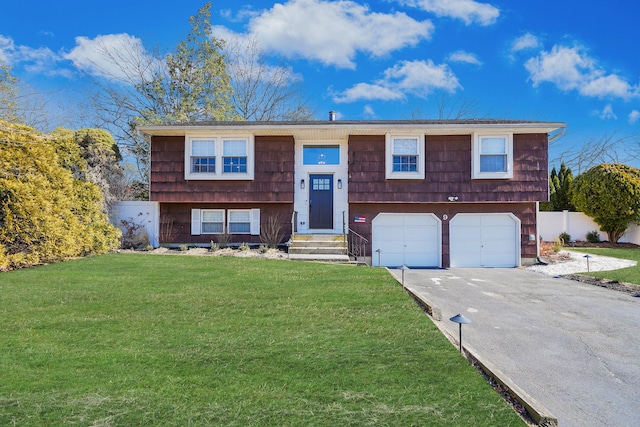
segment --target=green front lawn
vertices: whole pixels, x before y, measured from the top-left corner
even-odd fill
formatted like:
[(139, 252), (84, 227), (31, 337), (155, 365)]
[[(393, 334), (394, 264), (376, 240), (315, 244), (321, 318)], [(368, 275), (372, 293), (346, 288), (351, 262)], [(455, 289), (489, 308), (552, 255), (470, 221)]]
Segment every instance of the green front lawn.
[(639, 263), (635, 266), (617, 270), (585, 273), (591, 276), (596, 277), (604, 278), (612, 280), (640, 285), (640, 249), (623, 249), (601, 248), (570, 248), (571, 251), (611, 257), (637, 261)]
[(518, 416), (440, 333), (423, 312), (383, 269), (256, 259), (119, 254), (106, 255), (0, 274), (0, 425), (39, 426), (189, 426), (217, 425), (232, 426), (472, 426), (525, 425)]

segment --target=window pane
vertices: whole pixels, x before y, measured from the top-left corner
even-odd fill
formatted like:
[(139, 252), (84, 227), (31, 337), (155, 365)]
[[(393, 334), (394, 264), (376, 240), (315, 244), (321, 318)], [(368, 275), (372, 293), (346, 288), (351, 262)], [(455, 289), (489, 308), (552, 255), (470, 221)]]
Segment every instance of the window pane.
[(331, 190), (331, 180), (328, 178), (314, 178), (312, 181), (312, 188), (313, 190), (322, 191), (326, 191)]
[(192, 156), (211, 157), (215, 156), (215, 141), (211, 140), (192, 140)]
[(398, 138), (393, 140), (393, 155), (418, 155), (418, 143), (417, 139), (413, 138), (406, 138), (404, 139)]
[(223, 162), (223, 173), (247, 173), (247, 157), (224, 157)]
[(507, 155), (481, 155), (480, 158), (480, 172), (507, 172)]
[(393, 172), (417, 172), (417, 156), (413, 155), (400, 156), (396, 155), (393, 158)]
[(229, 211), (229, 221), (232, 222), (249, 222), (250, 220), (250, 211)]
[(250, 233), (250, 224), (248, 223), (230, 223), (229, 226), (229, 232), (232, 233)]
[(202, 211), (202, 221), (205, 222), (224, 222), (224, 215), (223, 211)]
[(209, 223), (203, 222), (202, 225), (202, 233), (220, 234), (223, 233), (223, 223)]
[(506, 138), (482, 138), (481, 141), (481, 149), (480, 147), (481, 154), (506, 154)]
[(215, 173), (215, 157), (191, 157), (191, 173)]
[(246, 140), (224, 140), (223, 145), (223, 156), (246, 156)]
[(303, 149), (303, 165), (340, 165), (340, 150), (339, 146), (305, 146)]

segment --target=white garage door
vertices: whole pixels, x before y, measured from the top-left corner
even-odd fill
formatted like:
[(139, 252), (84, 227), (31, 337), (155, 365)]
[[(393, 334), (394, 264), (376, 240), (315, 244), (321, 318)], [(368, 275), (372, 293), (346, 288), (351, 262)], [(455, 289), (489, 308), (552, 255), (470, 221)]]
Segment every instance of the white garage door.
[(497, 213), (495, 214), (457, 214), (450, 222), (450, 267), (515, 267), (520, 265), (520, 220), (511, 213)]
[(441, 267), (441, 222), (434, 214), (414, 213), (401, 214), (397, 213), (380, 213), (372, 222), (372, 262), (374, 266), (380, 266), (396, 267), (404, 265), (411, 267)]

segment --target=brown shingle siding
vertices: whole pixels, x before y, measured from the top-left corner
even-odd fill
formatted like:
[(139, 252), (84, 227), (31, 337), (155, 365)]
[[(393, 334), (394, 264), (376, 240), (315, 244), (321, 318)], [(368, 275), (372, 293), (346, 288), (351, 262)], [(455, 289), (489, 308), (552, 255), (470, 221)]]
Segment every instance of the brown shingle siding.
[(151, 147), (151, 200), (163, 202), (214, 202), (224, 200), (236, 202), (293, 202), (294, 182), (294, 142), (291, 136), (283, 136), (255, 137), (255, 160), (254, 181), (197, 180), (184, 180), (184, 152), (185, 144), (184, 137), (177, 137), (153, 137)]
[(548, 198), (547, 167), (547, 135), (543, 134), (525, 135), (514, 135), (514, 178), (509, 180), (495, 179), (491, 180), (479, 179), (471, 180), (472, 146), (472, 135), (463, 135), (425, 136), (425, 180), (386, 180), (385, 175), (385, 136), (350, 136), (349, 141), (349, 171), (351, 176), (349, 184), (349, 203), (368, 202), (398, 202), (413, 203), (446, 202), (448, 196), (455, 195), (463, 202), (520, 201), (544, 201)]

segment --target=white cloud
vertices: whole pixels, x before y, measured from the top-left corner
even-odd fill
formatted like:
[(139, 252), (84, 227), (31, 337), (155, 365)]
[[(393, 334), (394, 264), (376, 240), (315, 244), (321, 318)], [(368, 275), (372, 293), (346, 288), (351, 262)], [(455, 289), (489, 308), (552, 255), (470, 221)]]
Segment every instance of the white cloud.
[(613, 108), (611, 104), (609, 104), (604, 107), (602, 111), (598, 113), (599, 118), (603, 120), (617, 120), (617, 115), (614, 113)]
[(500, 14), (500, 10), (494, 6), (484, 3), (480, 3), (473, 0), (399, 0), (400, 3), (409, 6), (417, 7), (428, 12), (433, 13), (438, 16), (442, 16), (454, 18), (462, 20), (467, 26), (476, 22), (484, 26), (494, 24), (497, 20)]
[(482, 65), (482, 62), (478, 59), (476, 55), (465, 51), (460, 50), (451, 53), (447, 56), (447, 60), (451, 62), (457, 62), (470, 64), (477, 65)]
[(15, 66), (20, 65), (26, 72), (35, 73), (51, 76), (59, 75), (67, 77), (71, 75), (70, 71), (58, 67), (63, 58), (48, 48), (43, 47), (39, 48), (33, 48), (23, 45), (16, 45), (12, 38), (0, 35), (0, 61)]
[(430, 60), (426, 61), (404, 61), (384, 71), (384, 78), (377, 81), (372, 84), (366, 83), (359, 83), (339, 94), (333, 97), (334, 102), (343, 103), (353, 102), (361, 100), (381, 100), (385, 101), (405, 99), (408, 93), (420, 97), (424, 97), (436, 90), (443, 90), (452, 93), (461, 87), (457, 78), (446, 64), (436, 65)]
[(341, 95), (337, 95), (333, 97), (334, 102), (341, 103), (347, 103), (362, 100), (380, 100), (387, 101), (404, 99), (404, 94), (396, 88), (387, 87), (383, 84), (379, 84), (359, 83), (344, 91)]
[(13, 39), (2, 35), (0, 35), (0, 62), (8, 64), (13, 64), (13, 54), (15, 51), (15, 44)]
[(583, 96), (601, 98), (621, 98), (627, 100), (638, 97), (640, 93), (640, 87), (631, 85), (621, 77), (615, 74), (608, 74), (582, 48), (555, 45), (550, 52), (544, 51), (537, 56), (526, 61), (525, 67), (535, 88), (545, 82), (552, 83), (562, 91), (568, 91), (575, 90)]
[(369, 7), (349, 0), (334, 2), (322, 0), (291, 0), (283, 4), (277, 3), (270, 9), (251, 19), (248, 26), (251, 36), (257, 37), (264, 48), (290, 58), (299, 57), (318, 61), (326, 65), (355, 69), (354, 58), (358, 52), (363, 52), (375, 57), (380, 57), (408, 46), (414, 46), (422, 40), (429, 39), (434, 27), (430, 21), (417, 21), (403, 13), (398, 12), (390, 14), (372, 12)]
[(633, 124), (637, 123), (640, 119), (640, 111), (636, 110), (632, 110), (628, 117), (628, 122), (633, 125)]
[(362, 115), (370, 119), (377, 118), (377, 115), (374, 109), (371, 105), (365, 105), (363, 111)]
[(527, 33), (514, 40), (511, 46), (511, 52), (513, 53), (531, 49), (536, 49), (540, 47), (541, 43), (537, 36), (530, 33)]
[(146, 51), (141, 40), (125, 33), (119, 34), (100, 35), (92, 39), (85, 37), (76, 37), (76, 46), (71, 51), (64, 55), (64, 58), (70, 60), (76, 68), (92, 75), (121, 81), (130, 82), (142, 76), (149, 77), (158, 64), (155, 58), (149, 55)]

